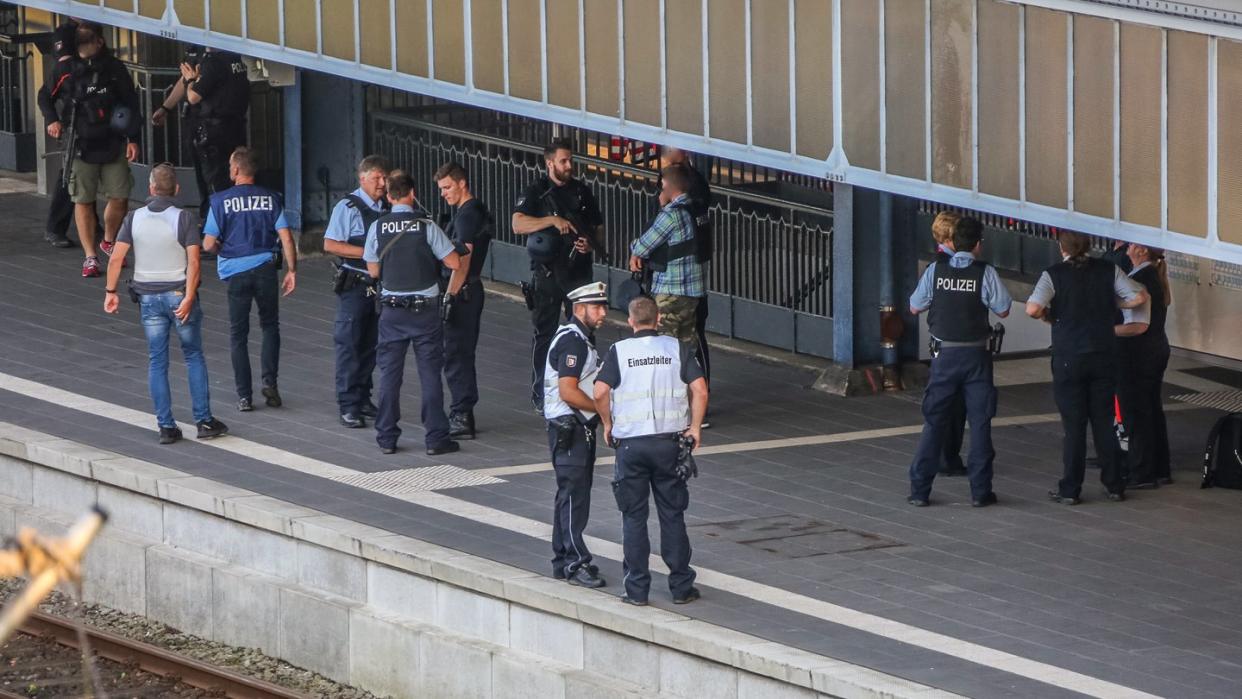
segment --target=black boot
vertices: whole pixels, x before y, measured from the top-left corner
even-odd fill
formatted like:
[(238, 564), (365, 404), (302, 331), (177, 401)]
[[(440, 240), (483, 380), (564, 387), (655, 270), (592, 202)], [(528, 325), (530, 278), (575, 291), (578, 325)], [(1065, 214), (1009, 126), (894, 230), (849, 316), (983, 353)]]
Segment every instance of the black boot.
[(473, 415), (472, 411), (452, 412), (449, 417), (451, 439), (460, 439), (471, 440), (475, 438), (475, 428)]

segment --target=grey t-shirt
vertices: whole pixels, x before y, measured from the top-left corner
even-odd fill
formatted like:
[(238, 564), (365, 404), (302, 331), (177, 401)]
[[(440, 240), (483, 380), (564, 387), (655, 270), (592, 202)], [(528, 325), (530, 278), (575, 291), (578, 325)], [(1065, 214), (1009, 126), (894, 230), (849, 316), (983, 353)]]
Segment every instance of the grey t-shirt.
[[(178, 243), (184, 248), (192, 246), (202, 246), (201, 235), (197, 227), (193, 225), (191, 214), (185, 210), (180, 210), (177, 228)], [(184, 288), (184, 281), (175, 282), (130, 282), (134, 291), (140, 294), (158, 294)], [(134, 214), (132, 210), (126, 217), (118, 233), (116, 242), (134, 245), (132, 229)], [(148, 200), (146, 206), (150, 211), (158, 213), (176, 205), (170, 197), (156, 196)]]

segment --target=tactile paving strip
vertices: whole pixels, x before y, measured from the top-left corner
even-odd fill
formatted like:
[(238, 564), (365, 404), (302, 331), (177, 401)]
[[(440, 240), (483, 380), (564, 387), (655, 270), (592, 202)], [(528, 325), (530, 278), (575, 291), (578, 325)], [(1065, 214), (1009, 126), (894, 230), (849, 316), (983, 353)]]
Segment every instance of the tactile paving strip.
[(1232, 412), (1242, 412), (1242, 389), (1232, 391), (1225, 391), (1187, 394), (1172, 396), (1175, 400), (1203, 407)]
[(490, 476), (473, 473), (469, 470), (449, 465), (402, 469), (335, 477), (331, 480), (388, 495), (393, 495), (504, 483), (504, 480)]

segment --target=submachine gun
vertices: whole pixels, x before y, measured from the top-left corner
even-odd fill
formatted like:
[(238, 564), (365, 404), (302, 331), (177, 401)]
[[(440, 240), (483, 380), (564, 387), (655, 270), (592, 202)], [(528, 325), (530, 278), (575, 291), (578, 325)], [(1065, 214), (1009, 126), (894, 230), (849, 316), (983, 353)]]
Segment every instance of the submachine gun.
[[(569, 235), (573, 243), (582, 238), (588, 243), (604, 264), (611, 266), (612, 260), (606, 245), (606, 241), (600, 240), (594, 227), (584, 220), (580, 211), (565, 211), (557, 197), (552, 196), (554, 189), (550, 187), (540, 197), (549, 203), (552, 215), (563, 218), (571, 223), (572, 229)], [(571, 246), (569, 257), (571, 264), (577, 257), (577, 250)]]

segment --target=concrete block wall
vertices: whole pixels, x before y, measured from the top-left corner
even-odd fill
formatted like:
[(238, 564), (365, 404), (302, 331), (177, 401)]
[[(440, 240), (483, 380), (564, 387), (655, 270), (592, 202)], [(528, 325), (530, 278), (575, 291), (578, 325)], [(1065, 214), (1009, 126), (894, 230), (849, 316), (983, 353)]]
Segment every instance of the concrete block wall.
[(107, 508), (113, 517), (85, 559), (87, 600), (153, 618), (189, 633), (235, 645), (251, 647), (385, 697), (577, 697), (770, 699), (823, 697), (931, 697), (947, 695), (927, 687), (652, 608), (638, 609), (619, 604), (613, 595), (568, 586), (539, 575), (171, 470), (0, 423), (0, 536), (27, 525), (54, 536), (94, 503)]

